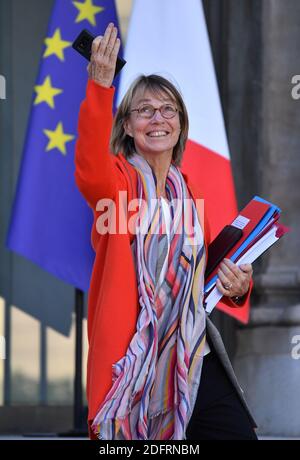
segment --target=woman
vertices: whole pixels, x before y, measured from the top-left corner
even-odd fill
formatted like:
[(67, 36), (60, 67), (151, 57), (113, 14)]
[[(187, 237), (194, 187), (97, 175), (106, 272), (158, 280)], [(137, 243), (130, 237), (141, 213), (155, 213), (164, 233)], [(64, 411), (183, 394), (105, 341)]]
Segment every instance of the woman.
[[(91, 438), (110, 439), (255, 439), (254, 424), (218, 333), (206, 315), (203, 306), (204, 273), (209, 236), (207, 223), (202, 222), (196, 206), (201, 194), (179, 168), (188, 132), (188, 117), (181, 95), (170, 82), (158, 76), (139, 77), (130, 88), (121, 103), (113, 123), (112, 110), (114, 90), (112, 83), (120, 44), (114, 24), (109, 24), (103, 37), (97, 37), (93, 43), (86, 98), (80, 109), (75, 174), (77, 185), (94, 212), (92, 243), (96, 254), (89, 294), (88, 332), (89, 342), (87, 393), (89, 408), (89, 426)], [(252, 269), (251, 264), (238, 268), (229, 261), (224, 260), (219, 271), (218, 288), (225, 297), (228, 304), (236, 307), (237, 297), (241, 306), (250, 293)]]

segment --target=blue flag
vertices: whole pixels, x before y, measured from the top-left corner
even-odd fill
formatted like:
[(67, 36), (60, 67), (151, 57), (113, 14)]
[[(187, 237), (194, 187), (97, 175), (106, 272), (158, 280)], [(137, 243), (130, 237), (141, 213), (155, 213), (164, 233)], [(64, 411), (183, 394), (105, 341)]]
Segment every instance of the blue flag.
[[(77, 130), (77, 120), (80, 103), (84, 98), (87, 79), (87, 61), (72, 48), (72, 42), (82, 29), (88, 29), (94, 36), (102, 34), (110, 21), (118, 25), (114, 0), (55, 0), (41, 61), (39, 75), (34, 90), (31, 113), (7, 240), (8, 248), (29, 259), (60, 279), (82, 290), (88, 290), (94, 255), (90, 241), (90, 235), (92, 223), (92, 212), (77, 189), (74, 177), (74, 153)], [(116, 78), (113, 85), (119, 84)]]

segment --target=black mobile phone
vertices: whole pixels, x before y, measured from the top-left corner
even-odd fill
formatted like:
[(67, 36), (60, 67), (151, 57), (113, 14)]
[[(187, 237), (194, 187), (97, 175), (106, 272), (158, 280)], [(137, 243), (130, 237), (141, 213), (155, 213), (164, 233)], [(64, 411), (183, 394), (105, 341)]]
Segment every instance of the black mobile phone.
[[(85, 29), (81, 31), (81, 32), (74, 41), (72, 45), (73, 48), (88, 60), (90, 60), (91, 57), (92, 43), (95, 37), (87, 30)], [(118, 56), (117, 58), (115, 74), (114, 77), (117, 75), (126, 63), (126, 61), (122, 58)]]
[(240, 240), (243, 235), (243, 231), (242, 230), (231, 225), (226, 225), (213, 241), (209, 244), (208, 249), (208, 258), (206, 267), (205, 278), (207, 278), (217, 266), (226, 256), (235, 244)]

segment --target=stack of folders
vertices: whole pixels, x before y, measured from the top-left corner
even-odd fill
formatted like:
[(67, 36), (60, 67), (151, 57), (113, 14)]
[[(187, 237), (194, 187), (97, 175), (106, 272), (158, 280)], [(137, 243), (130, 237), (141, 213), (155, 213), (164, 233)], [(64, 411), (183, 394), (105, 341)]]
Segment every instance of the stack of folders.
[(223, 296), (216, 287), (217, 274), (220, 263), (225, 257), (229, 259), (238, 266), (242, 264), (251, 263), (257, 259), (262, 254), (282, 237), (289, 229), (278, 222), (281, 212), (277, 206), (257, 196), (255, 196), (245, 207), (231, 224), (226, 226), (208, 247), (208, 259), (205, 277), (205, 309), (209, 314)]

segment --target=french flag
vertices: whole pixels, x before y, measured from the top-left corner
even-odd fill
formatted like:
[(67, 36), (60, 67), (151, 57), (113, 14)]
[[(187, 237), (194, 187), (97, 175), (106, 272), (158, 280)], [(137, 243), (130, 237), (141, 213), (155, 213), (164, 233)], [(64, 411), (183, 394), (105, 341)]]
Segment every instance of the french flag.
[[(157, 73), (172, 81), (179, 89), (182, 94), (188, 110), (190, 127), (188, 140), (181, 170), (188, 174), (192, 182), (198, 185), (205, 198), (205, 207), (210, 223), (212, 239), (227, 224), (237, 216), (237, 207), (228, 145), (208, 35), (202, 2), (201, 0), (135, 0), (133, 6), (126, 43), (125, 56), (127, 63), (122, 71), (118, 95), (120, 101), (131, 83), (141, 73), (146, 74)], [(245, 323), (249, 315), (249, 305), (239, 309), (232, 309), (219, 302), (217, 308)]]

